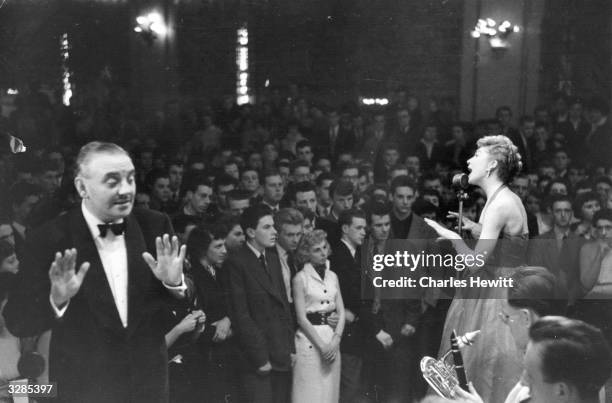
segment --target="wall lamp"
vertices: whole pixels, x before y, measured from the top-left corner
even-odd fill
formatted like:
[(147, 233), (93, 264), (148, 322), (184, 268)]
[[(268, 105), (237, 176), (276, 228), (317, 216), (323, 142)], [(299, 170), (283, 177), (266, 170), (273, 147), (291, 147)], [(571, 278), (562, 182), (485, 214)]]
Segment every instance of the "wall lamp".
[(494, 20), (490, 18), (479, 19), (474, 29), (471, 33), (473, 38), (477, 39), (483, 36), (487, 37), (490, 45), (493, 50), (507, 50), (509, 47), (508, 39), (511, 34), (520, 32), (520, 29), (518, 25), (514, 25), (506, 20), (499, 24)]
[(146, 15), (141, 15), (136, 18), (137, 25), (134, 27), (134, 31), (140, 34), (145, 42), (149, 45), (152, 45), (153, 41), (159, 37), (164, 37), (167, 33), (167, 28), (163, 21), (162, 16), (156, 12), (152, 12)]

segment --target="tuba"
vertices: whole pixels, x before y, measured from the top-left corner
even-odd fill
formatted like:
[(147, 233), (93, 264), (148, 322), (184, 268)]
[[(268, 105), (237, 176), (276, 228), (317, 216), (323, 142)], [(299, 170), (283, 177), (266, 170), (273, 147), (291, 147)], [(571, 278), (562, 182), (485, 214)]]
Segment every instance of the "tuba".
[[(451, 336), (451, 348), (438, 360), (432, 357), (424, 356), (419, 364), (424, 378), (431, 387), (439, 395), (448, 399), (452, 399), (454, 395), (453, 391), (455, 387), (459, 386), (467, 390), (467, 382), (462, 360), (461, 353), (459, 349), (473, 344), (480, 330), (476, 330), (457, 337), (454, 331)], [(448, 360), (452, 354), (454, 363), (452, 365)]]

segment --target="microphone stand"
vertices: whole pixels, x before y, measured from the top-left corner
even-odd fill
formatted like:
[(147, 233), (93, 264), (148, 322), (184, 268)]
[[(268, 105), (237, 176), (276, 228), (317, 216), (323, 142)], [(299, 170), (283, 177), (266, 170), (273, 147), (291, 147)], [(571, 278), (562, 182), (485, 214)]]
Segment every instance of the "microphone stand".
[(458, 213), (458, 231), (459, 235), (463, 238), (462, 228), (463, 226), (462, 217), (463, 219), (463, 205), (464, 201), (468, 199), (469, 197), (467, 193), (464, 189), (460, 188), (457, 192), (457, 196), (459, 204)]

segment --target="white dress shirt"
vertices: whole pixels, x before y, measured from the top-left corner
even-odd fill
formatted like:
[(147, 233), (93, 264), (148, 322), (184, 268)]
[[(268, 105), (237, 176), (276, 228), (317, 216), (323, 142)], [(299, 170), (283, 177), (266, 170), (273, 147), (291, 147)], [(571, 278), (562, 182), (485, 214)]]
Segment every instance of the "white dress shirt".
[(82, 210), (85, 220), (95, 242), (118, 312), (124, 327), (127, 327), (128, 315), (128, 270), (127, 251), (124, 234), (116, 236), (112, 231), (107, 231), (106, 237), (101, 238), (98, 224), (106, 224), (97, 218), (82, 204)]

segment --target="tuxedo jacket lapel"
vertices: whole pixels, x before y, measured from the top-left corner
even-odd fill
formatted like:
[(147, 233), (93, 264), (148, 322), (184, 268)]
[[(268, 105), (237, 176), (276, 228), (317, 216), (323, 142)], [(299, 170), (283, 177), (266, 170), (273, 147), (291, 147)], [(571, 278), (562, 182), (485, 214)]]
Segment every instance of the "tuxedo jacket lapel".
[(121, 332), (123, 328), (115, 302), (94, 240), (80, 209), (76, 209), (71, 212), (70, 223), (72, 242), (77, 251), (77, 269), (84, 262), (90, 262), (90, 268), (85, 278), (81, 287), (81, 291), (92, 308), (91, 310), (103, 326), (113, 329), (114, 331)]
[(142, 257), (142, 253), (146, 251), (146, 245), (141, 228), (135, 216), (131, 214), (127, 219), (127, 225), (125, 233), (125, 241), (127, 254), (128, 280), (128, 330), (132, 330), (136, 328), (144, 308), (142, 305), (143, 300), (146, 296), (145, 294), (151, 283), (152, 272)]

